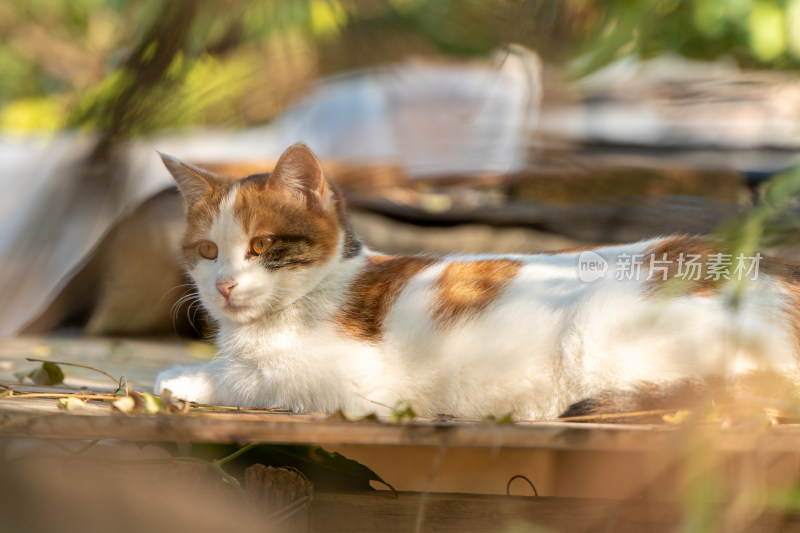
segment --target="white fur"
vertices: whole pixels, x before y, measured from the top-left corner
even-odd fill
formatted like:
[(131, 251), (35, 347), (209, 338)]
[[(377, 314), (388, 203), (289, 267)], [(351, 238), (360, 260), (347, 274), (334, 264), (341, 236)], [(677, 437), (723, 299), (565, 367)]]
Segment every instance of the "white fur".
[[(783, 308), (784, 296), (776, 281), (763, 275), (745, 291), (744, 300), (735, 313), (726, 303), (725, 292), (711, 296), (651, 297), (642, 280), (617, 280), (614, 275), (618, 253), (641, 254), (658, 239), (597, 250), (611, 264), (608, 277), (587, 284), (578, 277), (578, 253), (515, 256), (524, 266), (499, 299), (481, 315), (444, 329), (436, 327), (432, 317), (432, 285), (448, 261), (466, 258), (447, 258), (412, 277), (387, 315), (383, 339), (375, 345), (341, 334), (332, 319), (368, 252), (347, 260), (338, 254), (326, 264), (303, 269), (270, 271), (245, 258), (248, 238), (230, 212), (235, 188), (211, 228), (209, 238), (219, 245), (217, 261), (202, 260), (190, 271), (206, 308), (218, 323), (219, 360), (195, 368), (176, 368), (158, 375), (156, 393), (168, 388), (179, 397), (200, 402), (242, 406), (282, 407), (299, 412), (385, 413), (400, 401), (408, 402), (420, 415), (449, 414), (466, 418), (511, 412), (519, 419), (555, 418), (571, 403), (609, 389), (629, 389), (644, 381), (662, 383), (677, 379), (712, 374), (733, 374), (755, 369), (772, 369), (787, 373), (797, 372), (797, 352)], [(231, 279), (238, 283), (230, 299), (240, 310), (227, 309), (214, 284)]]

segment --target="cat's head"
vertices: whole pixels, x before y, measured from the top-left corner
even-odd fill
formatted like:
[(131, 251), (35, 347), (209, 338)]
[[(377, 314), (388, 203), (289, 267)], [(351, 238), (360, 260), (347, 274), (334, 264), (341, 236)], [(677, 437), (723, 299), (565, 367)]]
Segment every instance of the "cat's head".
[(292, 304), (310, 292), (340, 261), (357, 255), (360, 247), (347, 222), (342, 199), (325, 177), (319, 161), (304, 144), (295, 144), (283, 153), (271, 174), (259, 174), (240, 179), (218, 175), (162, 154), (162, 160), (176, 181), (185, 201), (187, 226), (183, 246), (186, 270), (194, 280), (203, 303), (215, 319), (246, 323)]

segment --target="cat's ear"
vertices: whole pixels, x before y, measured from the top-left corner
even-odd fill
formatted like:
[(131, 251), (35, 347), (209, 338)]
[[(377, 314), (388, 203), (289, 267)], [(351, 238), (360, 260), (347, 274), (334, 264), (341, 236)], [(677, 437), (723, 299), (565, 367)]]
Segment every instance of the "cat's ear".
[(191, 205), (206, 195), (218, 180), (212, 173), (168, 155), (158, 152), (165, 166), (169, 171), (175, 180), (181, 193), (186, 201), (187, 205)]
[(298, 143), (286, 149), (280, 157), (268, 181), (268, 189), (287, 193), (299, 199), (304, 199), (310, 208), (319, 207), (326, 209), (330, 206), (332, 194), (325, 178), (321, 164), (315, 155), (305, 144)]

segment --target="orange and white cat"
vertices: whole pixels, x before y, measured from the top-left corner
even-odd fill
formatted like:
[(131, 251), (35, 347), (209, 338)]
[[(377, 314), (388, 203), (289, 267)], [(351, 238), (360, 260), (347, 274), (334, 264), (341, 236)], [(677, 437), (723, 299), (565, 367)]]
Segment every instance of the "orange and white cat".
[[(217, 325), (218, 360), (195, 367), (177, 367), (159, 374), (155, 391), (171, 390), (177, 397), (198, 402), (239, 406), (286, 408), (298, 412), (382, 413), (404, 400), (421, 415), (447, 414), (464, 418), (512, 412), (517, 419), (555, 418), (576, 402), (615, 391), (641, 393), (643, 385), (659, 386), (707, 376), (734, 376), (767, 369), (792, 378), (797, 373), (800, 344), (800, 266), (781, 260), (761, 257), (757, 273), (750, 263), (745, 284), (722, 283), (735, 268), (715, 272), (706, 264), (699, 282), (668, 291), (658, 290), (679, 275), (685, 256), (698, 256), (705, 264), (720, 254), (701, 238), (674, 236), (625, 245), (545, 254), (504, 256), (392, 257), (369, 251), (351, 230), (341, 196), (325, 177), (319, 161), (307, 147), (299, 143), (285, 150), (273, 172), (239, 179), (217, 175), (167, 156), (161, 156), (186, 200), (187, 229), (183, 243), (186, 269), (195, 283), (201, 301)], [(739, 306), (732, 312), (729, 296), (740, 286)], [(639, 272), (626, 271), (637, 256)]]

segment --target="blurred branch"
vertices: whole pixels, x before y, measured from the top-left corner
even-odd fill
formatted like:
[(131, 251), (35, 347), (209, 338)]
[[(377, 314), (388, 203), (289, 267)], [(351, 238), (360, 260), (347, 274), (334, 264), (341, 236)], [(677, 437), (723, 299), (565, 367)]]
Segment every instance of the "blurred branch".
[(125, 134), (133, 127), (147, 120), (148, 115), (154, 112), (153, 103), (156, 107), (159, 102), (146, 97), (158, 86), (173, 85), (178, 76), (168, 76), (167, 72), (179, 53), (187, 52), (187, 35), (198, 10), (199, 0), (176, 0), (161, 4), (158, 15), (125, 62), (118, 68), (118, 82), (105, 91), (99, 93), (94, 103), (84, 112), (72, 117), (69, 125), (76, 126), (91, 120), (103, 130), (103, 140), (100, 144), (100, 150), (116, 138)]

